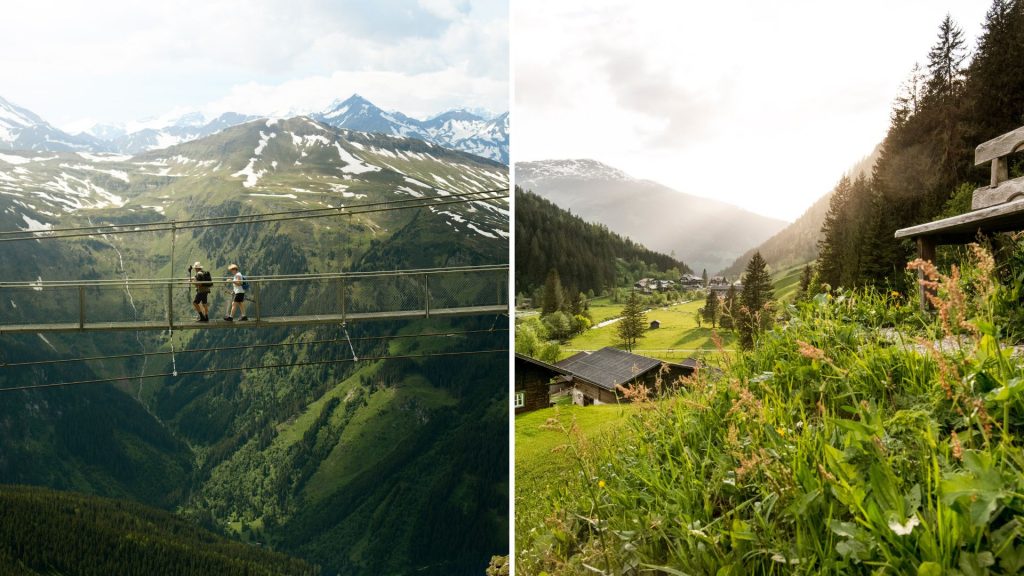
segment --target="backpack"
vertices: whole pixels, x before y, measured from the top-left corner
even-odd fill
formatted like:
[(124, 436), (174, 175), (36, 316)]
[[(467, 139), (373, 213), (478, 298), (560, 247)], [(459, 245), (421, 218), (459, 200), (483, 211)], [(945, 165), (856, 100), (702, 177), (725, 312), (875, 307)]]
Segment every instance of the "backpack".
[(242, 280), (241, 289), (246, 292), (248, 292), (250, 288), (250, 285), (247, 279), (243, 276), (242, 275)]
[(198, 274), (196, 278), (198, 282), (198, 286), (204, 288), (211, 288), (213, 284), (212, 281), (212, 276), (210, 272), (206, 271), (203, 271)]

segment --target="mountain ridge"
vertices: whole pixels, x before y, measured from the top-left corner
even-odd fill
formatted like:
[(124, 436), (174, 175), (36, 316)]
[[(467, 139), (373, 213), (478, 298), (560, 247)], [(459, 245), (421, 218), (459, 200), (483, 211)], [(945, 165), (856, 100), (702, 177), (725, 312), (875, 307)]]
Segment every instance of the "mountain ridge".
[(516, 162), (516, 184), (589, 221), (604, 224), (614, 231), (657, 251), (675, 256), (695, 270), (717, 270), (732, 262), (742, 252), (758, 244), (783, 228), (786, 222), (759, 215), (720, 201), (680, 192), (653, 181), (635, 178), (621, 170), (595, 160), (577, 159)]
[[(274, 117), (225, 112), (211, 120), (196, 111), (148, 121), (123, 124), (96, 124), (78, 134), (70, 134), (53, 126), (31, 111), (0, 98), (0, 150), (9, 151), (24, 150), (53, 152), (82, 151), (96, 153), (136, 154), (164, 148), (209, 136), (229, 127), (258, 119), (269, 119)], [(508, 164), (508, 112), (487, 119), (463, 108), (445, 111), (421, 121), (397, 112), (386, 112), (357, 94), (345, 99), (337, 99), (325, 109), (291, 116), (307, 116), (335, 127), (366, 132), (416, 138)]]

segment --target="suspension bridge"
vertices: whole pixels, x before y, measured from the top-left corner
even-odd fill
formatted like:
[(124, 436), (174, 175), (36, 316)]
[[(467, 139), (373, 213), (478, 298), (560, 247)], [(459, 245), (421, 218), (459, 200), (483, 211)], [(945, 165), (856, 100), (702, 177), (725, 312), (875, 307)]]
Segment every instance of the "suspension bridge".
[[(0, 310), (0, 334), (128, 330), (241, 329), (316, 324), (334, 324), (376, 320), (394, 320), (508, 313), (508, 264), (371, 272), (279, 275), (245, 277), (250, 285), (246, 305), (247, 322), (216, 321), (217, 311), (226, 310), (232, 296), (225, 292), (226, 280), (216, 283), (209, 296), (211, 322), (198, 322), (191, 301), (193, 286), (188, 279), (157, 279), (70, 281), (0, 282), (0, 300), (16, 303)], [(132, 304), (126, 302), (130, 292)]]

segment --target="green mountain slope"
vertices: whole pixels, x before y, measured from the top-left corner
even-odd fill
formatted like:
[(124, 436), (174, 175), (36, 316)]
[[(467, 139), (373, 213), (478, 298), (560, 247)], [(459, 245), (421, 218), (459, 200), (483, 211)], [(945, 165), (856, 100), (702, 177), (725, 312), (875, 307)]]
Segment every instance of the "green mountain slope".
[(318, 569), (302, 561), (228, 540), (204, 529), (198, 528), (169, 513), (129, 502), (25, 486), (0, 486), (0, 557), (0, 574), (13, 576), (137, 574), (177, 576), (210, 574), (247, 576), (266, 575), (311, 575), (319, 573)]
[(517, 185), (531, 191), (589, 221), (599, 223), (653, 250), (675, 255), (699, 272), (705, 268), (710, 272), (725, 267), (744, 251), (759, 244), (786, 226), (785, 222), (746, 211), (724, 202), (683, 193), (652, 181), (634, 178), (617, 169), (593, 160), (578, 159), (518, 162), (515, 167)]
[[(251, 541), (291, 549), (335, 572), (386, 563), (391, 572), (480, 573), (492, 554), (508, 552), (506, 465), (479, 466), (507, 449), (507, 355), (454, 356), (442, 371), (431, 358), (380, 361), (364, 359), (393, 354), (445, 353), (504, 348), (507, 342), (505, 318), (473, 318), (252, 330), (218, 330), (46, 336), (52, 348), (35, 337), (0, 335), (7, 360), (172, 351), (176, 353), (119, 360), (3, 370), (3, 386), (224, 368), (219, 374), (126, 380), (123, 384), (18, 393), (27, 405), (39, 405), (39, 422), (54, 420), (53, 397), (76, 403), (101, 391), (117, 399), (82, 410), (124, 445), (124, 455), (105, 470), (87, 464), (74, 449), (29, 433), (0, 436), (0, 454), (23, 453), (16, 473), (0, 459), (0, 481), (21, 481), (125, 497), (181, 510), (186, 518)], [(65, 154), (40, 157), (12, 154), (0, 158), (0, 223), (2, 229), (191, 219), (381, 202), (505, 188), (509, 177), (504, 165), (412, 140), (336, 130), (304, 118), (250, 122), (201, 140), (131, 158)], [(8, 243), (0, 251), (0, 278), (14, 280), (185, 276), (187, 266), (198, 259), (217, 276), (233, 261), (248, 275), (367, 271), (508, 262), (508, 204), (505, 199), (375, 213), (156, 233)], [(115, 319), (147, 318), (163, 309), (166, 292), (115, 285), (89, 299), (89, 312)], [(0, 322), (50, 320), (77, 308), (63, 295), (26, 289), (0, 292)], [(349, 513), (313, 523), (299, 520), (321, 512), (323, 504), (366, 484), (374, 487), (359, 502), (381, 512), (372, 537), (391, 543), (385, 559), (366, 543), (372, 534), (349, 525)], [(261, 304), (274, 313), (314, 311), (333, 288), (308, 281), (279, 294), (263, 293)], [(425, 556), (423, 540), (404, 533), (412, 515), (422, 521), (471, 526), (456, 548), (438, 547)], [(0, 426), (33, 431), (42, 427), (27, 411), (12, 409)], [(449, 506), (433, 506), (431, 494), (461, 477), (473, 488), (447, 491)], [(121, 469), (160, 475), (162, 483), (143, 489)], [(494, 293), (495, 285), (462, 280), (453, 291)], [(108, 444), (99, 425), (80, 439), (88, 447)], [(389, 298), (387, 286), (364, 288), (368, 298)], [(480, 335), (410, 337), (424, 333), (457, 333), (481, 329)], [(211, 316), (223, 312), (224, 295), (213, 293)], [(402, 457), (394, 445), (418, 445), (416, 457)], [(270, 364), (294, 365), (267, 370), (232, 370)], [(45, 472), (54, 465), (68, 477), (59, 481)], [(174, 294), (187, 318), (187, 293)], [(394, 480), (416, 476), (420, 483), (393, 485)]]
[(617, 260), (632, 263), (642, 262), (643, 269), (652, 266), (664, 271), (674, 268), (682, 273), (691, 271), (687, 265), (671, 256), (655, 252), (629, 239), (609, 230), (606, 226), (588, 222), (538, 195), (516, 187), (516, 291), (526, 293), (543, 284), (550, 269), (558, 270), (562, 284), (583, 291), (592, 290), (596, 292), (621, 285), (623, 280), (618, 277)]

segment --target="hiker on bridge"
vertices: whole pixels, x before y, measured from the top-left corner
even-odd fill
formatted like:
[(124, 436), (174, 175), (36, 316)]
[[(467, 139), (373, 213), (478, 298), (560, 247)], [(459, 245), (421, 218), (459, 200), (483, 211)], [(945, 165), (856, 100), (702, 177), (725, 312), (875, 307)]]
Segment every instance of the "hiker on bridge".
[(195, 262), (193, 266), (194, 275), (190, 280), (196, 287), (196, 294), (192, 303), (199, 316), (198, 322), (209, 322), (209, 306), (208, 297), (213, 285), (211, 273), (203, 270), (200, 262)]
[(224, 318), (225, 321), (233, 321), (236, 310), (241, 313), (240, 322), (249, 320), (245, 314), (245, 300), (248, 283), (239, 271), (239, 267), (235, 264), (231, 264), (228, 268), (229, 273), (232, 275), (229, 281), (230, 289), (233, 296), (228, 313)]

